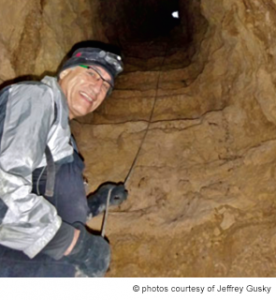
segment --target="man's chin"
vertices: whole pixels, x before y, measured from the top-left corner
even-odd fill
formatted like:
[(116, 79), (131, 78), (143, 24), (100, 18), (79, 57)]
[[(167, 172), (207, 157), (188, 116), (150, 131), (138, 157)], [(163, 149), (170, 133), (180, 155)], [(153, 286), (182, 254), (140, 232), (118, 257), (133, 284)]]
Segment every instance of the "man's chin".
[(93, 111), (88, 110), (90, 111), (86, 110), (77, 110), (72, 113), (70, 113), (70, 119), (73, 119), (83, 117), (87, 115)]
[(90, 113), (90, 111), (82, 113), (79, 113), (77, 117), (84, 117)]

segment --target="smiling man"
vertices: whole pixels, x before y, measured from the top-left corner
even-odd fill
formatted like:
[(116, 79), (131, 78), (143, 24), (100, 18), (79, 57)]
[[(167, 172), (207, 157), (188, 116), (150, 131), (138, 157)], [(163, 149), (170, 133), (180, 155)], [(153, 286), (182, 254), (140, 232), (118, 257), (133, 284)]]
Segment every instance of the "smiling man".
[(86, 229), (85, 224), (88, 216), (94, 216), (104, 210), (106, 198), (110, 188), (112, 189), (110, 205), (118, 205), (128, 197), (123, 185), (105, 184), (94, 194), (86, 198), (82, 174), (84, 165), (70, 131), (69, 120), (88, 114), (95, 110), (113, 90), (115, 78), (123, 71), (123, 64), (119, 55), (96, 48), (81, 48), (74, 52), (72, 56), (60, 69), (57, 78), (47, 76), (40, 82), (24, 82), (6, 87), (0, 94), (0, 262), (0, 277), (48, 277), (103, 276), (108, 268), (110, 261), (110, 247), (107, 241), (99, 236), (90, 234)]
[[(85, 115), (95, 110), (102, 102), (108, 94), (110, 94), (114, 86), (114, 79), (116, 76), (122, 69), (121, 57), (110, 53), (108, 59), (109, 63), (105, 61), (106, 51), (101, 51), (97, 54), (99, 58), (96, 65), (94, 60), (94, 63), (89, 65), (89, 57), (93, 56), (93, 50), (88, 50), (83, 48), (76, 51), (71, 59), (65, 63), (60, 72), (59, 79), (59, 83), (67, 99), (69, 110), (69, 115), (71, 119), (77, 117)], [(116, 69), (111, 67), (116, 65)]]

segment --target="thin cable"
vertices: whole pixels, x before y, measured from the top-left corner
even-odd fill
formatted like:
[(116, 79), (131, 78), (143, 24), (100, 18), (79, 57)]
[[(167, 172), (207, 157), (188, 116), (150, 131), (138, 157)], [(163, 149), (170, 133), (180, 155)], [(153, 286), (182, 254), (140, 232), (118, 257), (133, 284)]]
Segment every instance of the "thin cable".
[[(154, 101), (149, 120), (147, 128), (140, 145), (134, 160), (125, 179), (124, 184), (126, 185), (127, 182), (131, 175), (141, 150), (149, 130), (149, 127), (152, 121), (152, 119), (154, 112), (155, 106), (157, 99), (160, 82), (161, 73), (164, 65), (168, 48), (168, 44), (165, 53), (164, 58), (161, 65), (157, 81), (156, 92)], [(107, 196), (105, 213), (103, 219), (101, 231), (101, 236), (104, 237), (105, 233), (105, 229), (107, 221), (109, 206), (110, 201), (111, 193), (114, 187), (113, 187), (111, 188), (110, 188)]]
[(109, 189), (106, 202), (106, 208), (103, 219), (101, 231), (101, 236), (104, 237), (105, 233), (105, 229), (107, 220), (108, 212), (109, 205), (110, 203), (111, 193), (114, 187), (113, 187)]
[(152, 119), (154, 112), (155, 107), (157, 100), (159, 87), (160, 85), (160, 79), (162, 70), (165, 62), (166, 56), (168, 49), (168, 45), (167, 45), (165, 53), (164, 58), (161, 65), (157, 81), (156, 91), (154, 101), (149, 119), (147, 128), (144, 135), (139, 148), (132, 164), (126, 177), (124, 181), (125, 186), (126, 185), (133, 171), (135, 165), (140, 153), (149, 130), (150, 124), (152, 123)]

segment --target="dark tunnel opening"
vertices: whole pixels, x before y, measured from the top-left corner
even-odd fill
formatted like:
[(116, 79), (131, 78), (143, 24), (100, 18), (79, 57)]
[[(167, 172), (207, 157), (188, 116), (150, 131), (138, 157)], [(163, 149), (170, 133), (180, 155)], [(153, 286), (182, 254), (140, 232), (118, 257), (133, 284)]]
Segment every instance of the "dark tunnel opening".
[(133, 2), (125, 0), (116, 3), (112, 0), (108, 0), (101, 3), (100, 10), (100, 14), (102, 18), (102, 23), (105, 24), (105, 32), (108, 39), (112, 42), (117, 42), (125, 39), (129, 41), (143, 41), (155, 39), (161, 37), (167, 36), (172, 29), (179, 23), (171, 15), (173, 11), (179, 10), (179, 0), (163, 0), (159, 1), (153, 0), (140, 0)]
[[(173, 55), (177, 52), (182, 52), (182, 56), (186, 55), (184, 60), (190, 60), (196, 51), (194, 43), (196, 39), (203, 37), (208, 27), (208, 23), (202, 15), (200, 6), (201, 0), (192, 1), (170, 0), (140, 0), (133, 2), (126, 0), (115, 1), (111, 0), (101, 1), (99, 8), (100, 22), (101, 22), (104, 34), (110, 43), (114, 44), (120, 47), (126, 58), (131, 58), (150, 59), (156, 57), (169, 56)], [(179, 12), (179, 19), (173, 18), (172, 13), (176, 11)], [(170, 68), (177, 68), (177, 64), (173, 64)], [(182, 66), (187, 64), (187, 62), (183, 62)]]
[[(208, 23), (201, 11), (201, 0), (159, 0), (141, 0), (133, 2), (125, 0), (115, 1), (108, 0), (100, 2), (99, 13), (102, 32), (106, 38), (108, 42), (118, 47), (123, 55), (124, 65), (124, 72), (117, 80), (114, 92), (94, 113), (81, 119), (82, 123), (102, 124), (102, 122), (111, 122), (116, 118), (121, 121), (132, 120), (147, 120), (152, 106), (150, 102), (153, 97), (162, 97), (162, 95), (181, 95), (202, 71), (204, 67), (204, 59), (198, 59), (202, 53), (201, 44), (208, 30)], [(175, 11), (179, 12), (179, 19), (175, 19), (171, 14)], [(126, 100), (131, 98), (135, 99), (130, 103)], [(121, 111), (119, 102), (124, 107)], [(134, 105), (135, 100), (139, 105)]]

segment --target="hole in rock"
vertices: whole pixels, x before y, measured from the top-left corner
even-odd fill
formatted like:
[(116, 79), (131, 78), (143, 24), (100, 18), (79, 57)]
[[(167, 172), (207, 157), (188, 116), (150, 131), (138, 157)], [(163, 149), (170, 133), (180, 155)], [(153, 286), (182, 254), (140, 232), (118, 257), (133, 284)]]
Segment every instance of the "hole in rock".
[[(194, 35), (200, 30), (206, 30), (206, 22), (200, 12), (200, 1), (160, 0), (140, 0), (133, 2), (126, 0), (117, 1), (107, 0), (102, 2), (99, 9), (99, 13), (104, 32), (110, 43), (119, 45), (123, 50), (126, 56), (141, 57), (147, 58), (160, 56), (166, 53), (164, 48), (169, 48), (176, 47), (180, 50), (184, 51), (192, 40)], [(181, 15), (181, 19), (172, 17), (172, 12), (177, 16)]]
[[(94, 123), (113, 123), (133, 120), (149, 120), (152, 99), (153, 95), (160, 96), (167, 94), (174, 95), (182, 95), (184, 91), (197, 77), (203, 69), (202, 61), (190, 71), (185, 72), (185, 68), (189, 66), (196, 53), (200, 51), (200, 45), (208, 28), (208, 23), (201, 12), (201, 1), (159, 0), (141, 0), (133, 2), (126, 0), (115, 1), (111, 0), (102, 1), (98, 9), (102, 31), (110, 43), (117, 46), (121, 49), (124, 56), (125, 70), (118, 80), (113, 94), (92, 115), (81, 119), (81, 122)], [(167, 106), (166, 110), (179, 110), (175, 117), (190, 117), (190, 112), (185, 113), (177, 108), (176, 101), (171, 108)], [(172, 18), (172, 12), (178, 12), (181, 18)], [(161, 116), (155, 114), (153, 120), (158, 120)], [(143, 99), (137, 99), (139, 93)], [(175, 74), (167, 73), (175, 70)], [(203, 113), (198, 111), (196, 115)], [(160, 119), (164, 119), (163, 114)]]

